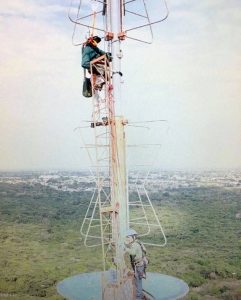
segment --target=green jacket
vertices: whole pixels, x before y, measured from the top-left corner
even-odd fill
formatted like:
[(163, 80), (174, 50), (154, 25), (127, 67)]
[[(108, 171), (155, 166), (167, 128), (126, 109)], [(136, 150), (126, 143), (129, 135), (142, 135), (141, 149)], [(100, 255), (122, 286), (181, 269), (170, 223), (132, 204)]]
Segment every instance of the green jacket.
[(135, 265), (143, 265), (143, 255), (142, 251), (141, 246), (138, 242), (138, 241), (135, 240), (134, 242), (128, 245), (127, 244), (125, 249), (126, 251), (130, 256), (131, 258), (131, 260)]
[(105, 52), (97, 47), (92, 46), (88, 45), (86, 45), (83, 49), (82, 56), (82, 60), (81, 64), (83, 68), (88, 69), (90, 69), (90, 62), (94, 59), (98, 58), (100, 56), (105, 54)]

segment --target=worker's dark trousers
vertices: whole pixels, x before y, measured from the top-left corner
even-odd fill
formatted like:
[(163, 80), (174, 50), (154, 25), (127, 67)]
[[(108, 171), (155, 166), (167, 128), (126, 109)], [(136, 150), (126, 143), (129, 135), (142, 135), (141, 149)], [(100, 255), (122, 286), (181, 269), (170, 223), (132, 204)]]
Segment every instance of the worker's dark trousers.
[(143, 295), (142, 288), (142, 280), (144, 272), (144, 265), (142, 266), (136, 266), (135, 271), (135, 276), (136, 292), (136, 300), (141, 300)]

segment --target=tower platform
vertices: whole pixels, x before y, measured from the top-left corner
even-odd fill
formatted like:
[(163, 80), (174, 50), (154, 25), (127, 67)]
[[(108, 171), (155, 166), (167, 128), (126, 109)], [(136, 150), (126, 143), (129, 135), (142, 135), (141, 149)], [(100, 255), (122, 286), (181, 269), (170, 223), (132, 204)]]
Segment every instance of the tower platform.
[[(58, 283), (57, 288), (58, 293), (69, 300), (101, 300), (101, 276), (102, 272), (95, 272), (91, 273), (84, 273), (80, 274), (67, 278), (62, 281)], [(189, 289), (187, 284), (183, 281), (177, 278), (170, 276), (162, 274), (156, 273), (151, 273), (147, 272), (147, 280), (143, 279), (143, 289), (149, 293), (156, 300), (175, 300), (179, 299), (183, 297), (188, 293)]]

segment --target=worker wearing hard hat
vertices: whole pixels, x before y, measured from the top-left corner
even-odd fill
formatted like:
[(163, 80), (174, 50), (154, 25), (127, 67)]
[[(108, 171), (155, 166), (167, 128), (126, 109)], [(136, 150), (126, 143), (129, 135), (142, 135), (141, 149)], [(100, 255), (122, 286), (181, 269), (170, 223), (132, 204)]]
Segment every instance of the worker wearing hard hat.
[(137, 232), (133, 229), (128, 229), (126, 235), (125, 250), (130, 256), (131, 264), (134, 271), (135, 276), (136, 292), (136, 300), (140, 300), (143, 299), (142, 282), (142, 278), (145, 278), (145, 274), (146, 262), (142, 259), (145, 255), (146, 250), (144, 246), (137, 238)]

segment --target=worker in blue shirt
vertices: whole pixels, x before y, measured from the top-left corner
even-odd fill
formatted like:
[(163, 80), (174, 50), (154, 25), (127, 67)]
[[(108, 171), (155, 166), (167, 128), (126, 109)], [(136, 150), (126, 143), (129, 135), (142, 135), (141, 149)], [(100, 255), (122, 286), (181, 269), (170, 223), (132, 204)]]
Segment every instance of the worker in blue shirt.
[[(106, 52), (98, 48), (98, 43), (100, 43), (101, 39), (101, 38), (97, 36), (94, 36), (89, 38), (83, 46), (82, 53), (82, 60), (81, 64), (83, 68), (88, 70), (90, 74), (91, 71), (90, 68), (90, 62), (95, 59), (103, 55), (107, 54)], [(92, 72), (93, 76), (92, 81), (95, 89), (101, 88), (102, 86), (105, 82), (104, 78), (105, 76), (105, 63), (100, 61), (92, 67)]]

